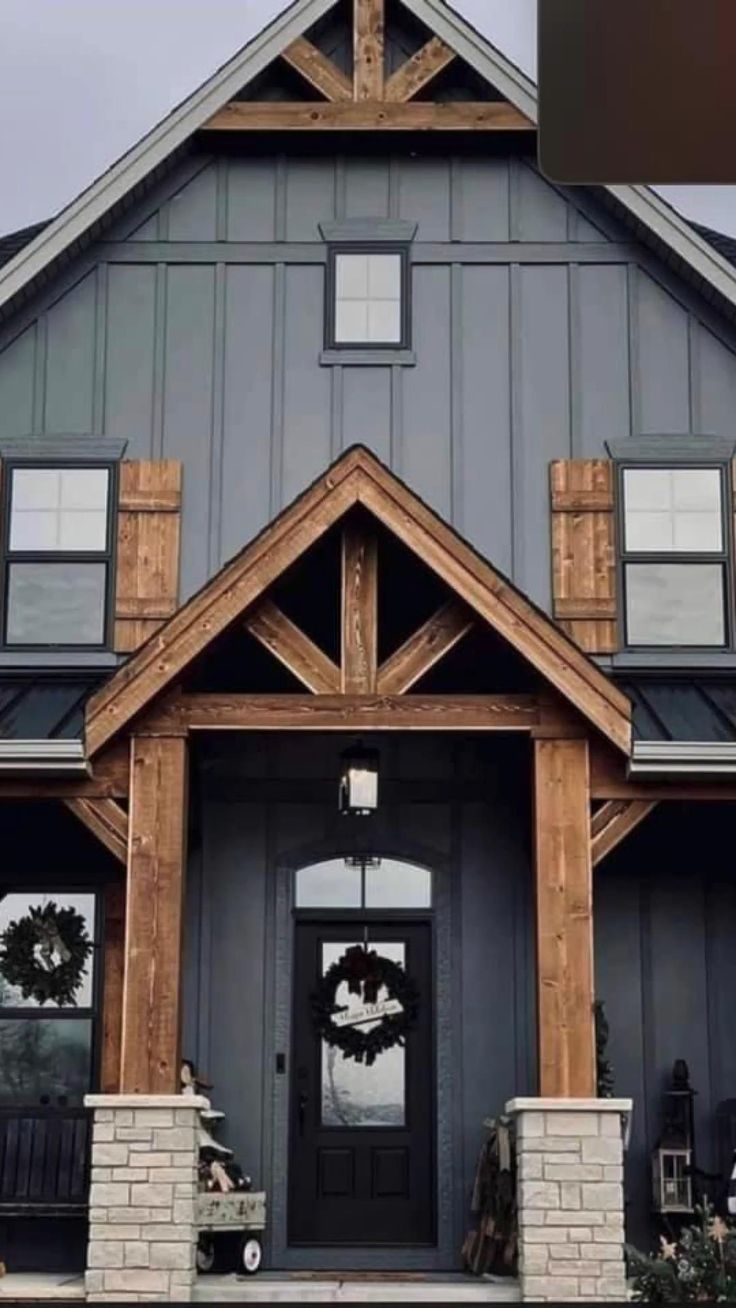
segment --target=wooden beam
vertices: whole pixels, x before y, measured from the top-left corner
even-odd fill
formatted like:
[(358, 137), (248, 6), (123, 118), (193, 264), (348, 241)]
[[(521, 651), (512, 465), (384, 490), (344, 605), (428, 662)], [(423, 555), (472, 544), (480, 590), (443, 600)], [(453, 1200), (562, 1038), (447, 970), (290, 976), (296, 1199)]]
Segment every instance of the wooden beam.
[(408, 102), (457, 57), (454, 52), (438, 37), (434, 36), (402, 65), (388, 80), (385, 87), (385, 100), (393, 102)]
[(450, 600), (438, 610), (435, 614), (379, 667), (377, 677), (377, 689), (380, 694), (401, 694), (407, 691), (447, 653), (451, 650), (474, 625), (473, 615), (460, 604)]
[(325, 55), (306, 38), (301, 35), (284, 50), (281, 57), (330, 102), (353, 101), (353, 87), (351, 82), (332, 60)]
[(656, 806), (656, 801), (637, 800), (607, 801), (593, 816), (591, 823), (591, 845), (593, 866), (595, 866), (623, 841), (649, 814)]
[(124, 865), (127, 860), (128, 832), (128, 816), (114, 798), (68, 798), (63, 801), (69, 809), (106, 848)]
[(354, 20), (354, 36), (353, 45), (354, 75), (353, 96), (356, 101), (382, 101), (384, 89), (384, 0), (353, 0)]
[(100, 1081), (102, 1092), (106, 1094), (120, 1093), (120, 1067), (125, 934), (125, 886), (123, 880), (105, 885), (104, 902), (102, 1038)]
[(296, 694), (244, 695), (226, 694), (183, 694), (165, 703), (141, 722), (141, 730), (154, 735), (183, 730), (255, 730), (272, 731), (295, 730), (411, 730), (532, 731), (540, 721), (540, 708), (536, 697), (529, 695), (465, 695), (451, 696), (429, 695), (302, 695)]
[(245, 626), (250, 633), (301, 682), (314, 694), (325, 694), (338, 693), (340, 689), (340, 670), (326, 654), (270, 600), (266, 599), (246, 619)]
[(377, 675), (377, 540), (375, 535), (370, 533), (364, 521), (351, 520), (345, 524), (342, 536), (341, 600), (341, 689), (345, 695), (371, 694), (376, 691)]
[(181, 967), (187, 823), (187, 741), (180, 738), (136, 738), (131, 738), (131, 766), (130, 837), (127, 882), (124, 983), (121, 1052), (121, 1092), (134, 1094), (174, 1094), (179, 1087), (181, 1000)]
[(507, 102), (476, 102), (464, 101), (436, 103), (420, 101), (404, 103), (362, 100), (355, 102), (269, 102), (233, 101), (222, 107), (203, 126), (202, 131), (224, 132), (245, 131), (373, 131), (380, 129), (391, 131), (467, 131), (482, 132), (534, 130), (532, 122)]
[(596, 1096), (592, 914), (592, 884), (588, 744), (583, 740), (541, 740), (534, 742), (534, 821), (535, 847), (540, 1093), (543, 1097), (592, 1097)]

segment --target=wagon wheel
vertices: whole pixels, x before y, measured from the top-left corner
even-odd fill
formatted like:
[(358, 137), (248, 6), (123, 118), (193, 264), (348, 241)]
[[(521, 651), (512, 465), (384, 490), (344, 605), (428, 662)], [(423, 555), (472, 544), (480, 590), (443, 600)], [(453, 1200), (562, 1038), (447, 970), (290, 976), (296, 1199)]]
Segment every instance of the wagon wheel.
[(204, 1274), (212, 1272), (215, 1266), (216, 1260), (216, 1256), (215, 1243), (211, 1236), (206, 1234), (200, 1234), (198, 1238), (196, 1253), (196, 1267), (198, 1272)]
[(262, 1247), (259, 1239), (246, 1233), (240, 1243), (238, 1262), (238, 1270), (248, 1275), (253, 1275), (257, 1273), (261, 1265), (262, 1259)]

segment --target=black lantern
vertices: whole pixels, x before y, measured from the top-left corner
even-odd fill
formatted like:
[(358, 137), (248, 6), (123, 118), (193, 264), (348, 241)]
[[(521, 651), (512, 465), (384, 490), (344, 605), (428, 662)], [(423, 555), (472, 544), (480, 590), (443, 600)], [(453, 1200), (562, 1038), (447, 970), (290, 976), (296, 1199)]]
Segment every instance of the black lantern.
[(378, 808), (378, 790), (379, 754), (377, 750), (367, 749), (360, 744), (344, 752), (341, 758), (341, 770), (339, 788), (339, 809), (342, 814), (352, 816), (369, 816)]
[(694, 1091), (690, 1085), (688, 1068), (684, 1060), (678, 1059), (674, 1065), (671, 1085), (663, 1097), (663, 1126), (661, 1135), (652, 1156), (653, 1201), (655, 1210), (663, 1214), (692, 1212), (694, 1207), (693, 1185), (694, 1157)]

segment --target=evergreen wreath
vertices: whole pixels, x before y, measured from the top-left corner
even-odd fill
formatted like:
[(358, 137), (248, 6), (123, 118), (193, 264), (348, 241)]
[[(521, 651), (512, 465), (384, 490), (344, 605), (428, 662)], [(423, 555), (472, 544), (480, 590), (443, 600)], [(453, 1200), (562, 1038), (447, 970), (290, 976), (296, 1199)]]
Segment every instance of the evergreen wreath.
[[(311, 998), (311, 1006), (316, 1028), (320, 1036), (331, 1046), (341, 1049), (344, 1057), (371, 1066), (380, 1052), (397, 1045), (404, 1046), (406, 1036), (417, 1021), (419, 998), (416, 986), (399, 964), (359, 945), (351, 947), (328, 969)], [(350, 1025), (338, 1025), (332, 1020), (336, 1013), (346, 1011), (346, 1006), (336, 1003), (337, 990), (342, 982), (347, 982), (348, 993), (361, 995), (366, 1004), (376, 1004), (380, 990), (385, 987), (389, 1000), (398, 1000), (402, 1012), (384, 1015), (369, 1031)]]
[(60, 1006), (76, 1006), (76, 995), (81, 983), (87, 959), (92, 950), (84, 919), (73, 907), (60, 908), (53, 901), (44, 906), (31, 907), (23, 917), (10, 923), (0, 936), (0, 972), (7, 982), (19, 988), (24, 1000), (31, 998), (40, 1004), (54, 1002)]

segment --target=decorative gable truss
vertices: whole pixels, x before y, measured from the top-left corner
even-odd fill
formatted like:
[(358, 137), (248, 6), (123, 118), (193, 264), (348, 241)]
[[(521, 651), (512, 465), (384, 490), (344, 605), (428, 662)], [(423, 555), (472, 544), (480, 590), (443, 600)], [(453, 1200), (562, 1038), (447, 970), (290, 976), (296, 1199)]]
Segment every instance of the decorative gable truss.
[[(364, 448), (350, 450), (173, 616), (88, 703), (86, 738), (89, 755), (95, 756), (126, 728), (136, 730), (145, 712), (148, 725), (175, 733), (226, 726), (249, 729), (394, 729), (539, 730), (564, 700), (624, 754), (630, 743), (630, 703), (557, 628)], [(358, 513), (371, 518), (422, 563), (445, 589), (445, 603), (378, 663), (375, 536), (359, 531), (348, 515)], [(406, 693), (466, 635), (472, 619), (491, 630), (549, 686), (549, 695), (421, 696)], [(342, 520), (342, 650), (339, 664), (274, 602), (273, 586)], [(241, 624), (309, 691), (309, 695), (269, 694), (176, 693), (186, 673), (217, 640)]]
[[(287, 130), (373, 130), (532, 131), (535, 125), (505, 98), (432, 100), (424, 97), (428, 87), (451, 65), (462, 63), (454, 50), (437, 35), (426, 34), (427, 39), (394, 72), (389, 72), (386, 47), (386, 5), (396, 0), (352, 0), (352, 76), (306, 34), (296, 38), (282, 52), (281, 59), (318, 98), (305, 100), (237, 98), (222, 107), (204, 125), (204, 130), (217, 132)], [(478, 79), (468, 70), (473, 84)]]

